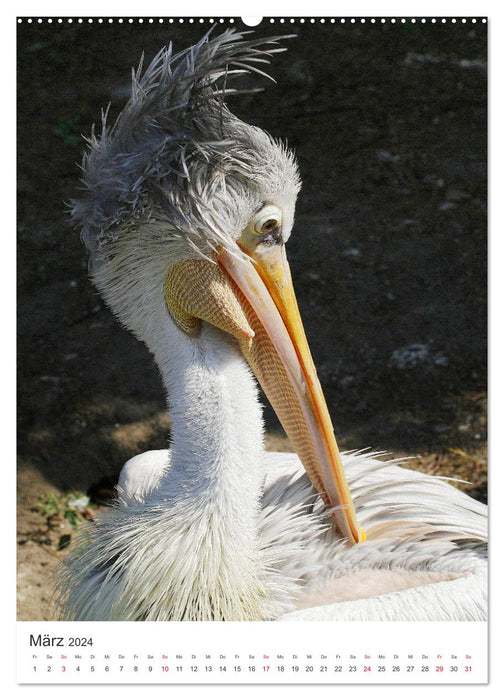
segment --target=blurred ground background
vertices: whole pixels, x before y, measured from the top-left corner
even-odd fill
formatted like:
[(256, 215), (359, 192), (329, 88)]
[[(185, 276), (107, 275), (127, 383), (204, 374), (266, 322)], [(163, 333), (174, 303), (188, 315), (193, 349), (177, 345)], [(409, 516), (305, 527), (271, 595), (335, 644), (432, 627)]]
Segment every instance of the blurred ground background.
[[(419, 456), (413, 467), (469, 481), (459, 486), (480, 500), (486, 500), (486, 332), (487, 328), (486, 139), (486, 24), (351, 24), (262, 22), (258, 35), (297, 33), (297, 38), (285, 42), (289, 51), (274, 58), (270, 71), (278, 83), (255, 79), (265, 92), (228, 100), (231, 110), (289, 143), (297, 152), (303, 181), (295, 227), (288, 251), (303, 319), (341, 448), (373, 448), (398, 456)], [(136, 66), (143, 51), (147, 62), (172, 39), (178, 51), (200, 38), (209, 24), (128, 22), (18, 25), (18, 453), (18, 620), (51, 619), (51, 576), (75, 530), (83, 500), (72, 504), (70, 493), (86, 494), (93, 502), (83, 515), (93, 517), (111, 497), (121, 464), (135, 453), (167, 445), (170, 426), (158, 373), (146, 349), (116, 323), (88, 280), (85, 250), (67, 218), (66, 205), (77, 193), (83, 139), (109, 102), (112, 121), (128, 97), (131, 66)], [(271, 409), (266, 407), (268, 447), (289, 449)]]

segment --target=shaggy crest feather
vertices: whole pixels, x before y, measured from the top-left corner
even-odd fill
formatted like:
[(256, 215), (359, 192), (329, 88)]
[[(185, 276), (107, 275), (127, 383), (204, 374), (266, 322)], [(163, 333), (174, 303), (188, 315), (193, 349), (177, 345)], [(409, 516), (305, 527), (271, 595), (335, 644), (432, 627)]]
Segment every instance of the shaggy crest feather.
[[(92, 269), (99, 267), (103, 244), (120, 236), (119, 226), (125, 222), (165, 221), (174, 232), (185, 235), (196, 254), (204, 254), (200, 246), (201, 239), (211, 249), (218, 245), (233, 247), (228, 233), (230, 212), (220, 211), (218, 216), (213, 205), (222, 192), (246, 195), (243, 180), (250, 184), (261, 178), (261, 170), (271, 169), (272, 155), (284, 160), (289, 167), (291, 179), (299, 186), (296, 166), (292, 155), (263, 132), (242, 122), (231, 114), (224, 103), (225, 96), (238, 92), (229, 87), (230, 80), (246, 72), (267, 76), (256, 64), (268, 63), (271, 55), (285, 50), (277, 45), (279, 37), (245, 40), (246, 33), (231, 29), (213, 38), (210, 31), (195, 45), (174, 55), (171, 46), (162, 49), (142, 74), (143, 58), (137, 71), (133, 71), (131, 98), (113, 125), (107, 125), (108, 110), (102, 114), (102, 130), (99, 136), (92, 132), (82, 166), (85, 194), (73, 203), (72, 218), (81, 229), (83, 239), (91, 255)], [(264, 152), (262, 160), (257, 146), (262, 143)]]

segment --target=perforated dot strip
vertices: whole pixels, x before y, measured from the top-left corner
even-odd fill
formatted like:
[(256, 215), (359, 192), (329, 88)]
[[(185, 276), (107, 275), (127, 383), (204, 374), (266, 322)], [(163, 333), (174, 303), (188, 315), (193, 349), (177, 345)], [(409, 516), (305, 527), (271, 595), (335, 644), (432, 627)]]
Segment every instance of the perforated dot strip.
[[(249, 23), (241, 18), (225, 17), (216, 18), (211, 17), (77, 17), (17, 17), (18, 24), (24, 23), (33, 24), (75, 24), (79, 25), (90, 24), (176, 24), (219, 24), (223, 25), (244, 24), (251, 26), (258, 26), (258, 23)], [(261, 23), (268, 24), (328, 24), (404, 24), (408, 23), (415, 24), (468, 24), (487, 23), (487, 17), (313, 17), (309, 18), (301, 17), (267, 17), (262, 19)]]

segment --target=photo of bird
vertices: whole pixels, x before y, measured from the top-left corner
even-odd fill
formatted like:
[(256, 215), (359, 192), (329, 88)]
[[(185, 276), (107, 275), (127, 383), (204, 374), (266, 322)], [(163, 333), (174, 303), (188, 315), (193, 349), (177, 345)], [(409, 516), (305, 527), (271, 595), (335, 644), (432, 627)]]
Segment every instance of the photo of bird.
[[(487, 612), (487, 508), (440, 477), (431, 476), (364, 449), (341, 454), (301, 320), (286, 250), (295, 219), (295, 204), (302, 183), (294, 152), (265, 131), (234, 116), (226, 104), (237, 79), (264, 73), (267, 65), (287, 42), (281, 37), (255, 38), (253, 34), (232, 30), (207, 32), (194, 44), (176, 54), (171, 44), (133, 74), (130, 99), (112, 126), (104, 112), (100, 134), (91, 134), (82, 166), (83, 191), (72, 204), (72, 215), (88, 252), (92, 281), (118, 321), (148, 347), (157, 365), (166, 392), (172, 423), (170, 449), (150, 450), (127, 460), (119, 477), (117, 501), (107, 514), (87, 526), (62, 562), (56, 589), (66, 620), (485, 620)], [(268, 399), (296, 452), (267, 452), (264, 447), (264, 427), (257, 382)]]

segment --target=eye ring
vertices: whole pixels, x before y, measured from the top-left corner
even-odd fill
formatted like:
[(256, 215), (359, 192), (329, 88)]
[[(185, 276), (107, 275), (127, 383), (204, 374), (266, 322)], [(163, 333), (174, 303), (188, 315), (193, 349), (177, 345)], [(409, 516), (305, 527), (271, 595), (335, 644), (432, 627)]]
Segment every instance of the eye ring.
[(266, 205), (257, 215), (253, 224), (254, 231), (256, 234), (264, 236), (275, 232), (280, 229), (282, 218), (281, 211), (274, 205)]

